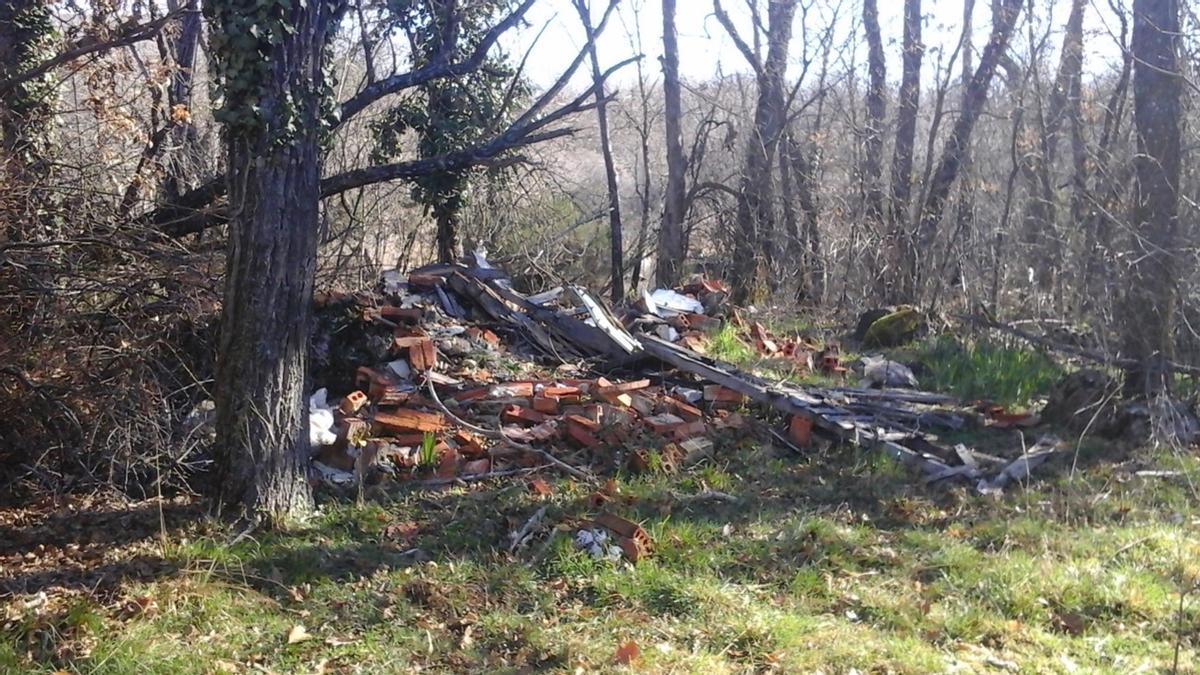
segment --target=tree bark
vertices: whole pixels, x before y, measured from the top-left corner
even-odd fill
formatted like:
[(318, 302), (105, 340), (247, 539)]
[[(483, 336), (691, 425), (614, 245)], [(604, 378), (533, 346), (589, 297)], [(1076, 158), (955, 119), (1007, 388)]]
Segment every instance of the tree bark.
[(687, 168), (682, 146), (682, 112), (677, 33), (675, 24), (676, 0), (662, 0), (664, 53), (662, 58), (664, 101), (664, 122), (666, 137), (667, 181), (664, 199), (664, 212), (658, 238), (658, 250), (655, 279), (658, 286), (669, 288), (678, 283), (686, 254), (684, 243), (684, 225), (687, 192), (685, 178)]
[[(965, 97), (963, 109), (944, 147), (921, 210), (918, 233), (918, 251), (930, 250), (943, 214), (945, 203), (956, 178), (975, 124), (987, 100), (989, 88), (1001, 56), (1006, 50), (1024, 0), (1005, 0), (994, 20), (991, 33)], [(919, 266), (914, 258), (910, 259), (911, 269), (917, 283), (906, 296), (908, 301), (915, 302), (920, 285)]]
[(920, 75), (924, 46), (921, 42), (921, 0), (905, 0), (904, 13), (902, 79), (899, 94), (896, 135), (891, 170), (891, 210), (889, 235), (885, 247), (891, 254), (890, 274), (886, 275), (885, 299), (890, 302), (913, 295), (913, 277), (918, 255), (909, 221), (916, 126), (920, 99)]
[[(23, 80), (0, 98), (0, 211), (8, 215), (2, 230), (4, 238), (12, 242), (32, 237), (45, 217), (41, 205), (43, 195), (37, 186), (49, 173), (48, 153), (51, 145), (52, 108), (51, 103), (52, 89), (48, 74)], [(50, 10), (43, 0), (12, 0), (0, 3), (0, 81), (17, 77), (45, 58), (54, 32)]]
[(1037, 146), (1027, 153), (1024, 171), (1031, 196), (1028, 202), (1023, 229), (1025, 243), (1032, 248), (1031, 254), (1037, 274), (1038, 285), (1044, 290), (1051, 290), (1057, 281), (1063, 256), (1063, 237), (1057, 226), (1057, 201), (1051, 173), (1056, 162), (1058, 143), (1064, 123), (1070, 119), (1072, 112), (1067, 107), (1078, 100), (1082, 71), (1083, 49), (1083, 21), (1087, 0), (1072, 0), (1071, 10), (1066, 24), (1058, 69), (1046, 113), (1038, 118), (1040, 132)]
[(768, 3), (767, 57), (760, 61), (757, 54), (742, 40), (718, 0), (714, 0), (714, 12), (756, 73), (757, 93), (754, 126), (747, 144), (747, 155), (738, 190), (737, 220), (739, 233), (734, 246), (734, 274), (732, 299), (737, 303), (746, 303), (763, 287), (775, 281), (770, 272), (775, 222), (773, 167), (774, 156), (787, 122), (787, 106), (784, 80), (796, 6), (796, 0), (785, 0)]
[(1178, 299), (1175, 257), (1178, 251), (1181, 132), (1180, 128), (1182, 81), (1178, 54), (1179, 8), (1178, 0), (1135, 0), (1133, 7), (1132, 51), (1134, 58), (1133, 96), (1137, 152), (1134, 159), (1134, 189), (1131, 219), (1134, 245), (1119, 316), (1124, 329), (1123, 356), (1136, 362), (1125, 370), (1125, 394), (1137, 398), (1171, 391), (1169, 365), (1174, 353), (1173, 329)]
[(877, 0), (863, 0), (863, 21), (868, 44), (868, 63), (869, 81), (866, 99), (867, 120), (864, 135), (863, 179), (867, 221), (875, 229), (882, 228), (883, 218), (882, 157), (884, 150), (882, 132), (886, 114), (885, 88), (886, 84), (886, 68), (878, 17)]
[[(1124, 184), (1124, 171), (1118, 172), (1113, 159), (1112, 150), (1124, 133), (1122, 125), (1126, 113), (1129, 85), (1132, 77), (1133, 55), (1128, 43), (1128, 18), (1119, 14), (1120, 29), (1119, 38), (1123, 56), (1120, 74), (1106, 105), (1101, 135), (1096, 151), (1092, 202), (1084, 221), (1085, 248), (1086, 254), (1084, 284), (1086, 290), (1081, 307), (1087, 310), (1099, 306), (1109, 295), (1108, 290), (1112, 280), (1112, 233), (1117, 224), (1113, 216), (1119, 208)], [(1091, 292), (1099, 281), (1100, 293)]]
[[(172, 46), (175, 70), (168, 88), (168, 112), (172, 112), (176, 106), (190, 107), (195, 61), (202, 29), (199, 0), (186, 0), (185, 11), (180, 20), (180, 31)], [(196, 130), (191, 121), (175, 124), (171, 129), (173, 154), (168, 157), (163, 186), (167, 201), (173, 201), (183, 193), (192, 170), (196, 148)], [(169, 7), (174, 11), (178, 0), (171, 0)]]
[[(330, 37), (333, 3), (290, 0), (281, 12), (289, 27), (286, 36), (271, 43), (268, 76), (258, 84), (257, 100), (245, 101), (261, 111), (253, 124), (227, 123), (225, 132), (229, 166), (228, 189), (231, 216), (215, 388), (218, 436), (215, 453), (220, 502), (244, 508), (246, 517), (283, 523), (312, 509), (307, 470), (309, 455), (306, 385), (313, 280), (318, 240), (322, 127), (320, 99), (326, 95), (322, 61)], [(238, 10), (231, 0), (212, 0), (217, 30), (238, 34)], [(216, 57), (233, 64), (246, 57), (235, 40), (222, 42)]]
[(587, 34), (592, 38), (589, 42), (588, 48), (594, 84), (599, 138), (605, 170), (608, 199), (610, 234), (611, 297), (614, 304), (620, 303), (625, 297), (624, 287), (623, 234), (619, 182), (611, 145), (608, 120), (607, 101), (604, 88), (604, 81), (600, 65), (590, 17), (590, 11), (585, 0), (576, 0), (575, 5)]
[(463, 254), (459, 233), (460, 229), (460, 210), (457, 205), (448, 205), (441, 208), (435, 209), (435, 218), (437, 227), (436, 234), (436, 241), (438, 261), (444, 263), (459, 261)]

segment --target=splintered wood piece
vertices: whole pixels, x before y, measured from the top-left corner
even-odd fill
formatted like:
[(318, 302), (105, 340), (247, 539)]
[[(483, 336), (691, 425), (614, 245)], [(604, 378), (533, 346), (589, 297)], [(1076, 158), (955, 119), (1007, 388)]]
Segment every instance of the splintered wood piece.
[(392, 412), (381, 412), (376, 414), (374, 420), (376, 425), (386, 430), (400, 433), (427, 432), (439, 432), (447, 427), (442, 413), (415, 411), (417, 410), (400, 409)]

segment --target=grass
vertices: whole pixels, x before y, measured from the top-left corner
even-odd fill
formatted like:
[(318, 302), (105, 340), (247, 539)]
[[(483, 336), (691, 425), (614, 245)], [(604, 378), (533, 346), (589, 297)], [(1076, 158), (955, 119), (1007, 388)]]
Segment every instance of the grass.
[[(585, 486), (558, 480), (552, 497), (538, 497), (517, 483), (381, 496), (368, 504), (325, 503), (319, 516), (297, 532), (261, 533), (230, 548), (226, 531), (211, 524), (173, 538), (164, 551), (181, 572), (124, 590), (142, 609), (128, 613), (129, 600), (77, 601), (53, 616), (13, 607), (0, 637), (0, 671), (107, 673), (316, 672), (449, 672), (614, 672), (617, 647), (632, 640), (639, 646), (638, 672), (945, 672), (989, 672), (1008, 662), (1025, 672), (1160, 672), (1170, 666), (1181, 633), (1183, 669), (1196, 669), (1200, 604), (1187, 601), (1178, 633), (1179, 589), (1200, 580), (1200, 549), (1193, 495), (1183, 481), (1121, 477), (1109, 463), (1093, 463), (1073, 475), (1064, 470), (1027, 490), (1018, 486), (1000, 500), (978, 497), (966, 490), (926, 491), (887, 459), (846, 448), (802, 458), (744, 440), (724, 439), (718, 458), (680, 474), (620, 475), (620, 494), (606, 507), (643, 523), (656, 543), (653, 555), (635, 565), (596, 560), (571, 545), (572, 523), (593, 513)], [(506, 535), (543, 505), (557, 532), (525, 552), (509, 556)], [(708, 487), (736, 495), (736, 504), (688, 499)], [(1195, 457), (1174, 455), (1155, 458), (1162, 465), (1195, 472)], [(287, 635), (300, 623), (312, 638), (288, 645)]]
[(1056, 362), (1044, 353), (984, 340), (965, 341), (953, 336), (941, 336), (916, 346), (914, 358), (926, 368), (921, 381), (924, 388), (952, 393), (966, 400), (985, 399), (1007, 405), (1028, 405), (1032, 400), (1049, 392), (1052, 385), (1062, 377), (1064, 371)]
[[(1000, 499), (980, 497), (967, 487), (923, 488), (906, 469), (880, 454), (839, 446), (801, 457), (742, 435), (718, 437), (714, 456), (680, 473), (619, 474), (619, 493), (602, 507), (642, 523), (656, 544), (652, 555), (636, 564), (593, 559), (570, 542), (581, 520), (596, 514), (591, 487), (569, 480), (552, 481), (553, 494), (542, 498), (517, 481), (425, 492), (380, 491), (364, 504), (326, 501), (313, 521), (291, 532), (265, 532), (228, 547), (232, 533), (219, 523), (201, 522), (170, 534), (160, 550), (173, 572), (152, 582), (127, 584), (117, 597), (77, 596), (48, 608), (13, 598), (0, 625), (0, 672), (154, 673), (279, 672), (889, 672), (1168, 672), (1179, 649), (1180, 673), (1200, 670), (1200, 598), (1180, 592), (1200, 586), (1200, 539), (1195, 482), (1200, 461), (1193, 453), (1130, 452), (1092, 440), (1079, 445), (1078, 456), (1054, 459), (1032, 485), (1012, 485)], [(941, 338), (891, 353), (892, 358), (923, 363), (925, 385), (1021, 406), (1044, 393), (1060, 372), (1043, 357), (990, 343), (967, 343)], [(727, 328), (711, 336), (709, 354), (763, 372), (773, 368)], [(507, 536), (544, 506), (551, 529), (529, 549), (510, 555)], [(618, 649), (633, 641), (640, 654), (630, 666), (616, 663)], [(1131, 472), (1145, 467), (1181, 472), (1177, 476), (1142, 478)], [(696, 500), (706, 489), (730, 493), (737, 502)], [(310, 639), (288, 641), (300, 624)]]

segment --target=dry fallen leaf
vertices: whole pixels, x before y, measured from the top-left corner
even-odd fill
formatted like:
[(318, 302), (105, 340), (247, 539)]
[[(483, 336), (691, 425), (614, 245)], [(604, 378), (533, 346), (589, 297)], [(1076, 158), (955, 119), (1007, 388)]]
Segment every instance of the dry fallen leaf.
[(287, 638), (287, 644), (290, 645), (299, 643), (313, 638), (313, 636), (307, 632), (306, 628), (301, 624), (295, 624), (289, 632)]
[(627, 665), (638, 659), (640, 654), (640, 649), (635, 641), (629, 641), (620, 646), (617, 650), (614, 659), (617, 664), (623, 665)]

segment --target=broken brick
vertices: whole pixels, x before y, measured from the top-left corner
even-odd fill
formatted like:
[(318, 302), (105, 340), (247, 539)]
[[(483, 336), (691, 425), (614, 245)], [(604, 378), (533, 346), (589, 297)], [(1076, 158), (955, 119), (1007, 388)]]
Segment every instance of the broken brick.
[(681, 441), (704, 435), (707, 431), (707, 425), (701, 420), (689, 422), (678, 425), (671, 430), (672, 436), (677, 440)]
[(610, 404), (617, 405), (627, 408), (633, 406), (633, 398), (627, 393), (609, 393), (607, 394), (601, 394), (601, 398)]
[(490, 395), (495, 398), (531, 398), (534, 394), (534, 382), (525, 381), (523, 382), (510, 382), (494, 386), (490, 391)]
[(647, 427), (654, 433), (660, 435), (666, 435), (671, 433), (678, 427), (686, 423), (679, 417), (669, 413), (663, 413), (658, 415), (645, 418), (644, 421)]
[(533, 478), (528, 483), (530, 491), (537, 495), (545, 497), (553, 495), (553, 490), (549, 484), (542, 478)]
[(461, 403), (489, 397), (490, 395), (490, 388), (477, 388), (475, 389), (465, 390), (454, 394), (451, 398)]
[(457, 452), (452, 448), (443, 444), (440, 451), (439, 458), (439, 463), (437, 471), (437, 476), (441, 478), (455, 478), (458, 474), (458, 465), (459, 457)]
[(537, 396), (532, 399), (532, 405), (535, 410), (541, 413), (549, 415), (556, 415), (559, 411), (559, 402), (557, 399), (541, 396)]
[(745, 399), (744, 395), (736, 391), (720, 385), (706, 385), (704, 388), (704, 400), (709, 401), (715, 404), (741, 404)]
[(574, 424), (579, 426), (590, 432), (594, 432), (599, 430), (600, 424), (594, 420), (581, 415), (568, 415), (566, 418), (568, 425)]
[(813, 418), (807, 415), (793, 415), (789, 423), (788, 437), (790, 442), (799, 447), (804, 448), (810, 446), (812, 440)]
[(593, 519), (594, 523), (610, 531), (618, 537), (618, 542), (626, 556), (631, 562), (636, 562), (651, 553), (653, 545), (652, 540), (647, 532), (637, 523), (615, 515), (606, 513), (600, 515)]
[(409, 362), (414, 371), (423, 372), (435, 369), (437, 365), (436, 349), (432, 340), (426, 337), (422, 342), (410, 347), (408, 355)]
[(489, 471), (491, 464), (489, 459), (485, 458), (466, 462), (463, 466), (462, 471), (463, 475), (474, 475), (485, 474)]
[(359, 390), (355, 390), (346, 395), (339, 407), (343, 414), (348, 415), (354, 415), (368, 402), (368, 398), (366, 394)]
[(505, 422), (527, 425), (537, 425), (543, 423), (548, 419), (547, 415), (531, 409), (518, 405), (509, 405), (501, 412), (501, 419)]
[(674, 413), (686, 421), (691, 422), (703, 419), (703, 412), (698, 408), (683, 400), (670, 396), (667, 400)]
[(379, 307), (379, 313), (381, 317), (393, 322), (400, 321), (415, 323), (421, 321), (424, 316), (424, 311), (421, 307), (404, 308), (387, 305)]
[(567, 423), (566, 433), (568, 437), (580, 445), (587, 448), (596, 448), (603, 445), (598, 438), (584, 427), (577, 423)]
[[(627, 393), (650, 387), (650, 379), (642, 379), (640, 380), (631, 381), (615, 384), (601, 385), (597, 392), (601, 395)], [(602, 378), (596, 381), (599, 386), (602, 381), (607, 381)]]
[(465, 430), (456, 430), (453, 435), (453, 439), (458, 446), (461, 453), (467, 456), (477, 456), (483, 454), (485, 450), (482, 440), (477, 435)]

